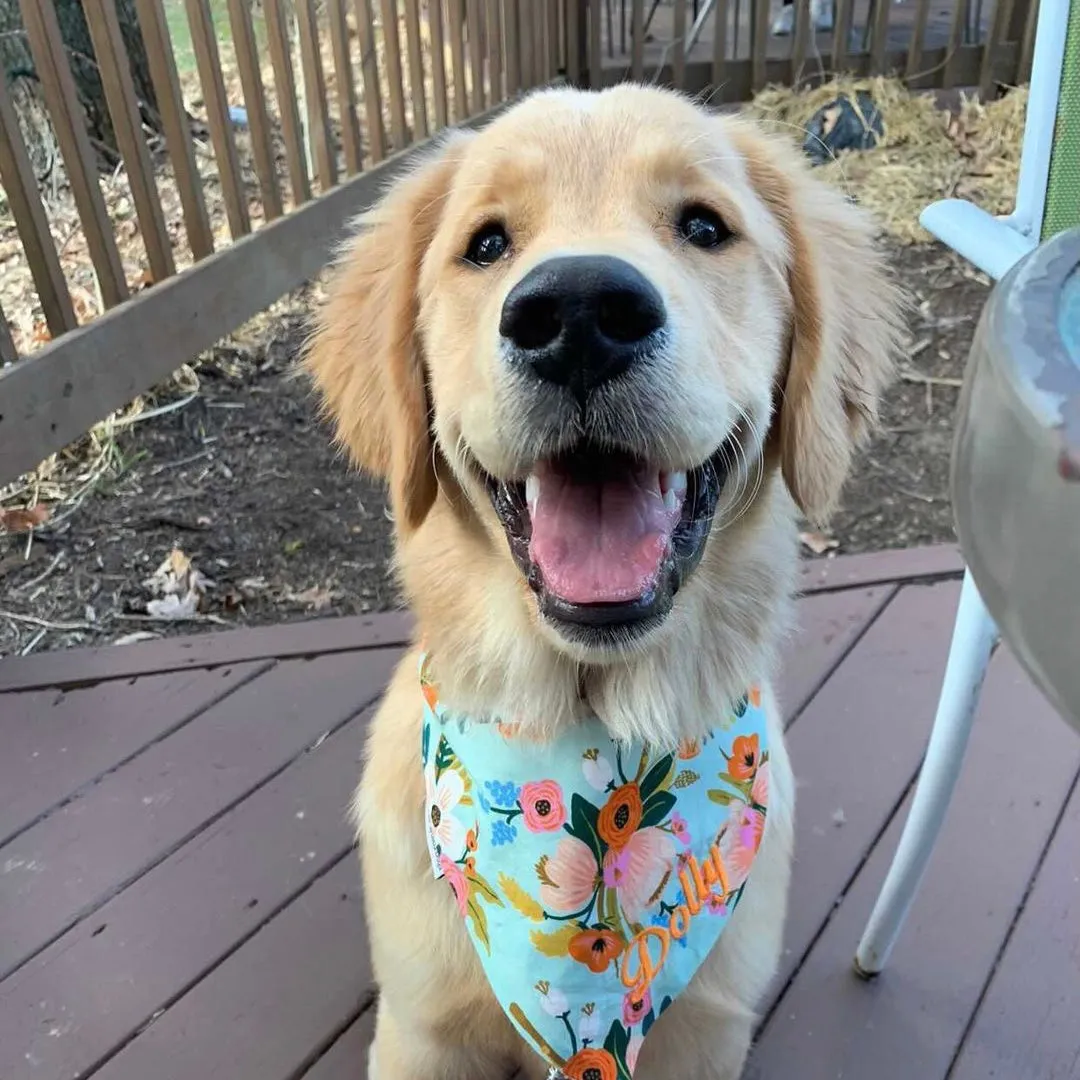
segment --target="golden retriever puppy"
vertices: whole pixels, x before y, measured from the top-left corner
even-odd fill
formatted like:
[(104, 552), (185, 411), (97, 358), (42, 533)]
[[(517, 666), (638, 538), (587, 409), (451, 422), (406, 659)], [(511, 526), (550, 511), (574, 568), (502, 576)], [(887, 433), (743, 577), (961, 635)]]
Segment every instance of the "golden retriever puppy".
[(736, 1080), (745, 1064), (756, 1011), (780, 957), (792, 849), (794, 786), (770, 680), (781, 657), (797, 560), (797, 519), (828, 514), (887, 379), (899, 332), (896, 298), (863, 213), (809, 174), (795, 150), (746, 123), (709, 113), (678, 94), (626, 84), (597, 94), (561, 88), (532, 94), (475, 134), (451, 134), (365, 216), (344, 251), (305, 358), (342, 442), (356, 463), (388, 481), (396, 536), (396, 569), (418, 624), (418, 646), (402, 661), (375, 719), (355, 805), (373, 961), (380, 992), (369, 1074), (373, 1080), (501, 1080), (510, 1075), (599, 1080)]

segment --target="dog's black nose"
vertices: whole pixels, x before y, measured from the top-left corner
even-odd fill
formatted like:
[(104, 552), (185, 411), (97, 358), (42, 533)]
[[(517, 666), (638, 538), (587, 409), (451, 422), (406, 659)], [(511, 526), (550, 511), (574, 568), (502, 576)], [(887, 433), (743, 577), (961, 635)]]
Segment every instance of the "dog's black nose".
[(505, 300), (500, 321), (500, 334), (512, 345), (511, 355), (530, 366), (542, 380), (570, 388), (582, 400), (597, 387), (621, 375), (654, 344), (667, 319), (664, 304), (660, 294), (644, 275), (624, 260), (609, 256), (569, 256), (550, 259), (531, 270), (511, 291)]

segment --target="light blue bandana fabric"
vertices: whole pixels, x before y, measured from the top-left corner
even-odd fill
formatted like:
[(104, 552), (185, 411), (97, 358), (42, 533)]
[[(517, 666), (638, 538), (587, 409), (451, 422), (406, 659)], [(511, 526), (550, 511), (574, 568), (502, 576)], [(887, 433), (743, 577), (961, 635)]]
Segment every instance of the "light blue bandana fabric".
[(552, 1067), (552, 1076), (578, 1080), (629, 1080), (652, 1024), (689, 983), (742, 900), (764, 830), (770, 788), (766, 720), (756, 689), (704, 739), (668, 752), (643, 744), (615, 744), (599, 720), (582, 721), (552, 743), (538, 744), (517, 736), (512, 725), (470, 721), (444, 710), (424, 659), (419, 674), (425, 702), (422, 755), (426, 787), (426, 829), (434, 873), (447, 881), (496, 997), (522, 1035)]

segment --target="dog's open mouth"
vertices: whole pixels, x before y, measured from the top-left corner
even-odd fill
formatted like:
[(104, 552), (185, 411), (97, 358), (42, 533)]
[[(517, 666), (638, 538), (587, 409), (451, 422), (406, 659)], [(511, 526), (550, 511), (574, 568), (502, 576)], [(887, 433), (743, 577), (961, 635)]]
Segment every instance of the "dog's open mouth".
[(543, 616), (587, 636), (598, 631), (646, 630), (667, 615), (677, 592), (701, 557), (726, 475), (724, 448), (703, 465), (687, 471), (664, 471), (626, 455), (586, 447), (536, 465), (526, 481), (508, 483), (487, 478), (489, 492), (515, 558), (538, 597)]

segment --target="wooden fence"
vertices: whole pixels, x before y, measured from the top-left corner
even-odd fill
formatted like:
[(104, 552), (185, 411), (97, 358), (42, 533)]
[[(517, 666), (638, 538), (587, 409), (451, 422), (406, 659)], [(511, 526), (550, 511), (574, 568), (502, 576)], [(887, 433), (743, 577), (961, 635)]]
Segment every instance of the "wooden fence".
[[(64, 169), (59, 191), (43, 197), (6, 82), (0, 79), (0, 181), (37, 305), (38, 329), (13, 333), (0, 310), (0, 484), (25, 472), (320, 271), (349, 218), (368, 207), (431, 135), (449, 124), (477, 125), (528, 89), (561, 80), (581, 86), (607, 86), (628, 77), (666, 83), (724, 102), (743, 100), (768, 82), (818, 81), (835, 72), (903, 74), (916, 86), (992, 86), (1024, 80), (1030, 69), (1036, 0), (957, 0), (934, 0), (835, 0), (835, 31), (820, 34), (810, 27), (810, 0), (795, 0), (794, 32), (788, 39), (770, 36), (768, 0), (226, 0), (135, 0), (160, 116), (161, 139), (146, 136), (113, 0), (82, 0), (116, 136), (127, 219), (104, 196), (98, 156), (87, 134), (52, 0), (20, 0), (25, 32)], [(93, 280), (91, 303), (71, 283), (58, 251), (78, 233)], [(197, 77), (193, 88), (183, 87), (174, 40), (176, 7), (182, 8)], [(54, 212), (57, 197), (74, 203), (75, 232), (58, 240)], [(140, 241), (138, 260), (122, 257), (117, 238), (123, 230)], [(235, 86), (226, 78), (222, 41), (234, 57)], [(166, 188), (175, 204), (175, 221), (164, 210)]]

